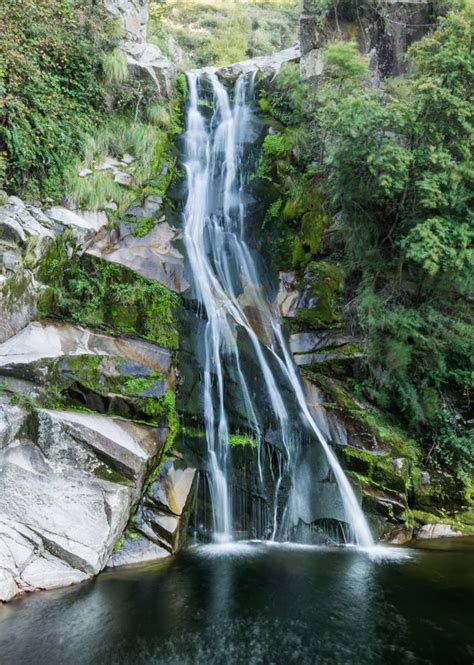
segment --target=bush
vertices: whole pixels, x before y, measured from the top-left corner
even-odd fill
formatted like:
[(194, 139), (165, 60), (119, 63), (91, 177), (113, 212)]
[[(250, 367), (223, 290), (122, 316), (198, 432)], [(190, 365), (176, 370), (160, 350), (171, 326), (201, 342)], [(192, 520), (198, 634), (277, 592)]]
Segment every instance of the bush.
[(0, 166), (0, 175), (7, 190), (39, 198), (45, 195), (57, 200), (61, 192), (64, 168), (80, 148), (83, 134), (92, 131), (103, 108), (103, 100), (100, 87), (102, 55), (116, 44), (116, 28), (103, 7), (87, 0), (3, 0), (0, 6), (0, 93), (5, 99), (1, 110), (0, 133), (0, 153), (5, 161)]

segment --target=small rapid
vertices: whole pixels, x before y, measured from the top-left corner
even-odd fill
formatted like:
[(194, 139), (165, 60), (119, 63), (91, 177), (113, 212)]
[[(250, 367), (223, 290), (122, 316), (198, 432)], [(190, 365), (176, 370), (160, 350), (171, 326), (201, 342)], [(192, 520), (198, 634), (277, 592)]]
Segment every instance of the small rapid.
[[(245, 408), (247, 422), (256, 443), (259, 479), (262, 484), (266, 459), (263, 453), (266, 420), (256, 407), (248, 370), (244, 370), (238, 339), (243, 332), (255, 358), (252, 373), (258, 373), (265, 391), (272, 420), (278, 433), (279, 454), (276, 469), (270, 468), (273, 481), (272, 512), (271, 524), (266, 537), (271, 540), (289, 540), (295, 525), (295, 506), (304, 500), (295, 479), (305, 445), (320, 445), (336, 482), (351, 535), (350, 541), (365, 548), (374, 545), (370, 530), (350, 484), (336, 456), (307, 405), (300, 379), (285, 340), (277, 311), (268, 298), (251, 251), (245, 241), (247, 210), (246, 186), (255, 168), (255, 160), (247, 160), (245, 150), (255, 118), (254, 105), (255, 73), (239, 76), (230, 95), (215, 74), (192, 72), (188, 74), (189, 95), (184, 140), (184, 162), (188, 191), (184, 214), (184, 240), (196, 297), (205, 321), (203, 345), (203, 377), (202, 386), (206, 442), (208, 455), (208, 480), (212, 506), (214, 540), (223, 543), (232, 541), (233, 535), (230, 441), (229, 399), (226, 395), (226, 382), (230, 366)], [(286, 502), (282, 505), (280, 499), (281, 485), (290, 486)], [(293, 404), (288, 404), (288, 390)]]

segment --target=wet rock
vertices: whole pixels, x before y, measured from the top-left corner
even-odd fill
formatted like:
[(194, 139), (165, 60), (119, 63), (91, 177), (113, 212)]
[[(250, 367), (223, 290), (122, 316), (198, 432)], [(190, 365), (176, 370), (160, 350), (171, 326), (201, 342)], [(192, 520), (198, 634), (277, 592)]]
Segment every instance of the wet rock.
[(357, 342), (358, 340), (349, 333), (342, 331), (323, 330), (315, 332), (304, 332), (291, 335), (289, 340), (290, 348), (293, 354), (304, 354), (321, 349), (332, 347), (336, 347)]
[(113, 568), (126, 565), (138, 564), (162, 558), (169, 557), (169, 552), (164, 548), (159, 546), (143, 536), (137, 536), (133, 537), (127, 538), (117, 551), (112, 554), (107, 563), (107, 568)]
[(399, 545), (403, 545), (408, 543), (412, 540), (413, 536), (413, 529), (402, 526), (398, 526), (393, 529), (383, 538), (383, 542), (388, 544)]
[(119, 551), (113, 554), (107, 565), (112, 567), (151, 560), (169, 555), (177, 551), (182, 543), (182, 536), (186, 520), (186, 509), (190, 499), (197, 469), (190, 467), (178, 458), (173, 458), (164, 464), (147, 492), (142, 498), (133, 519), (133, 528), (141, 534), (140, 538), (128, 537)]
[(281, 316), (283, 317), (292, 318), (296, 316), (299, 300), (301, 295), (298, 286), (298, 280), (295, 272), (282, 272), (280, 275), (280, 285), (276, 300), (276, 305)]
[(318, 353), (313, 353), (295, 354), (294, 357), (295, 363), (299, 366), (304, 366), (321, 363), (327, 363), (333, 361), (337, 361), (351, 364), (354, 359), (363, 357), (363, 354), (359, 352), (355, 352), (348, 356), (341, 353), (333, 352), (322, 352)]
[(185, 466), (177, 460), (170, 460), (164, 464), (149, 490), (149, 496), (157, 506), (160, 506), (172, 513), (179, 516), (182, 514), (189, 496), (196, 472), (196, 468), (189, 468)]
[(99, 233), (86, 251), (90, 254), (125, 266), (147, 278), (157, 280), (175, 292), (181, 293), (187, 289), (189, 285), (184, 277), (184, 259), (182, 254), (173, 246), (173, 242), (181, 237), (180, 233), (165, 222), (155, 224), (153, 229), (143, 238), (133, 236), (131, 233), (133, 226), (122, 223), (120, 227), (120, 238), (113, 233)]

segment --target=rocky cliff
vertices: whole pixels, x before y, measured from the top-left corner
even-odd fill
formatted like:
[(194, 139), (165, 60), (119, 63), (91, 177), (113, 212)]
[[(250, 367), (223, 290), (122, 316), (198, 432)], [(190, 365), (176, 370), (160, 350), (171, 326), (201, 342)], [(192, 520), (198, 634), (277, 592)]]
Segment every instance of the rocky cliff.
[(303, 0), (300, 22), (301, 71), (304, 78), (309, 78), (321, 75), (324, 69), (324, 46), (329, 42), (335, 40), (350, 40), (356, 42), (361, 53), (369, 57), (372, 71), (374, 76), (382, 79), (388, 76), (402, 73), (406, 66), (404, 55), (411, 44), (424, 36), (435, 22), (434, 3), (430, 0), (388, 0), (384, 1), (344, 0), (340, 2), (328, 2), (324, 0)]

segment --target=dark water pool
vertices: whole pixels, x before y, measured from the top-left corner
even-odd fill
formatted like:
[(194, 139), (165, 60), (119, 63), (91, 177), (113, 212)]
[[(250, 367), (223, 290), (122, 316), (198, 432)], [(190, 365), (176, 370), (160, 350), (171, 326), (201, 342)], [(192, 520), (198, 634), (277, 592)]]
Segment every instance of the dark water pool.
[(163, 564), (104, 574), (91, 583), (68, 589), (31, 595), (0, 608), (0, 664), (5, 665), (42, 665), (174, 663), (247, 664), (293, 663), (314, 664), (376, 664), (437, 663), (445, 665), (474, 664), (474, 543), (444, 541), (437, 549), (402, 550), (402, 558), (389, 555), (375, 558), (363, 552), (254, 544), (242, 544), (232, 549), (220, 546), (190, 550)]

